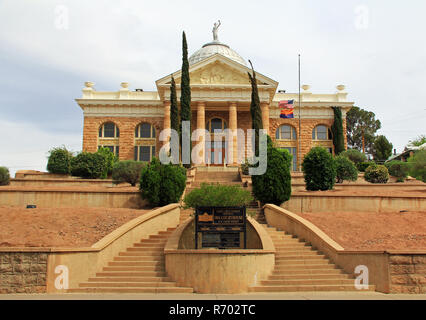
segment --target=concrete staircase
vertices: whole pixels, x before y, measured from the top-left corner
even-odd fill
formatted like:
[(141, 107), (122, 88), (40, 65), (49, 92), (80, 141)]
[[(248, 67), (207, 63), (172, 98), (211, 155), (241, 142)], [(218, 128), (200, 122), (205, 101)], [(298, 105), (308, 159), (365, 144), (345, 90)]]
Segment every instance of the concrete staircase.
[[(267, 280), (260, 281), (260, 284), (249, 288), (250, 292), (283, 292), (306, 291), (356, 291), (354, 278), (339, 268), (323, 255), (309, 245), (275, 228), (264, 226), (273, 240), (276, 249), (275, 262), (275, 267), (272, 273)], [(369, 285), (369, 291), (374, 291), (376, 287)]]
[(186, 189), (185, 194), (187, 194), (193, 190), (200, 187), (202, 183), (214, 184), (229, 185), (235, 185), (242, 186), (241, 178), (240, 177), (238, 171), (201, 171), (197, 170), (194, 179)]
[(175, 282), (168, 278), (165, 271), (165, 265), (163, 252), (166, 241), (175, 228), (170, 228), (149, 237), (149, 239), (144, 239), (130, 247), (125, 251), (118, 254), (103, 270), (87, 281), (79, 284), (79, 288), (73, 289), (69, 289), (68, 292), (77, 293), (77, 292), (84, 293), (192, 293), (194, 289), (186, 287), (178, 287)]

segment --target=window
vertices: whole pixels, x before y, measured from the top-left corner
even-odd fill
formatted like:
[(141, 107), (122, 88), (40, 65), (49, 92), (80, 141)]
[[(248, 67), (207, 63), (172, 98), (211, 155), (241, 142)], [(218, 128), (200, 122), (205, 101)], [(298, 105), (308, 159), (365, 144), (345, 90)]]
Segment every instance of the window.
[(117, 145), (100, 145), (98, 146), (98, 150), (102, 147), (107, 148), (118, 157), (119, 157), (119, 146)]
[(288, 151), (292, 156), (292, 169), (293, 171), (297, 171), (297, 148), (293, 147), (283, 147), (279, 149), (284, 149)]
[(104, 123), (99, 129), (99, 137), (104, 138), (118, 138), (119, 136), (119, 128), (112, 122), (106, 122), (108, 123)]
[(295, 140), (297, 139), (296, 132), (295, 128), (289, 125), (281, 125), (276, 131), (276, 139), (279, 140)]
[(135, 146), (134, 149), (134, 159), (135, 161), (150, 162), (155, 155), (155, 146), (151, 145), (149, 146)]
[(206, 125), (206, 129), (211, 133), (215, 133), (215, 130), (219, 130), (221, 131), (227, 128), (226, 122), (219, 118), (214, 118), (209, 121), (208, 121)]
[(315, 140), (330, 140), (332, 139), (331, 130), (324, 125), (319, 125), (313, 129), (312, 134), (312, 139)]
[(155, 127), (148, 123), (142, 123), (138, 125), (135, 130), (135, 137), (138, 138), (155, 138)]

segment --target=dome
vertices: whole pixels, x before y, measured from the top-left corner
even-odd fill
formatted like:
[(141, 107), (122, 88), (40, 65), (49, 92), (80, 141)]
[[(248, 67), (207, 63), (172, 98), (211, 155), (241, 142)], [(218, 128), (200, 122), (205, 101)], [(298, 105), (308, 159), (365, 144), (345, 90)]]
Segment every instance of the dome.
[(245, 61), (238, 53), (233, 50), (227, 45), (222, 43), (217, 40), (211, 42), (206, 44), (200, 49), (194, 53), (189, 57), (189, 65), (194, 64), (211, 56), (217, 53), (222, 55), (245, 66), (247, 66)]

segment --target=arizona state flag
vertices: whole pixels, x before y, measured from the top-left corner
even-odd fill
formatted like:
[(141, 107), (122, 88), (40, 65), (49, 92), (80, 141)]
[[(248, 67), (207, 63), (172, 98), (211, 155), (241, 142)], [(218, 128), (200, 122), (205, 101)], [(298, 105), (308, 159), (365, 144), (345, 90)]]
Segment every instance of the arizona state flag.
[(279, 106), (281, 109), (280, 118), (294, 118), (294, 116), (293, 112), (294, 108), (293, 106), (294, 100), (283, 100), (279, 102)]

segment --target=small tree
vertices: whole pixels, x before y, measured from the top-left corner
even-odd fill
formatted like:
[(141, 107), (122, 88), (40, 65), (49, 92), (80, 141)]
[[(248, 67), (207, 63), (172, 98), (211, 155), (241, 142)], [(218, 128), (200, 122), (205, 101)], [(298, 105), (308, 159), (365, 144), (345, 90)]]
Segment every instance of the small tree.
[[(186, 37), (185, 32), (183, 32), (182, 39), (182, 57), (181, 80), (181, 92), (180, 103), (181, 107), (180, 112), (180, 121), (181, 119), (180, 128), (180, 144), (182, 147), (182, 121), (191, 121), (191, 115), (192, 117), (191, 108), (191, 100), (190, 77), (189, 72), (188, 51)], [(191, 154), (191, 150), (192, 146), (189, 143), (189, 154)], [(191, 164), (185, 164), (185, 166), (189, 168)]]
[(331, 125), (331, 130), (333, 134), (333, 144), (335, 148), (335, 154), (338, 155), (342, 152), (345, 151), (344, 139), (343, 130), (343, 124), (341, 108), (339, 107), (332, 107), (332, 108), (334, 112), (334, 122), (332, 126)]
[(387, 168), (390, 175), (397, 178), (397, 182), (404, 182), (405, 178), (407, 178), (409, 171), (409, 164), (406, 162), (394, 160), (385, 163), (385, 167)]
[(412, 145), (416, 146), (420, 146), (426, 143), (426, 135), (422, 135), (418, 136), (415, 140), (411, 141), (410, 141)]
[(313, 147), (304, 158), (302, 165), (302, 170), (304, 174), (304, 178), (306, 185), (306, 189), (311, 191), (324, 190), (332, 190), (336, 180), (336, 165), (332, 156), (325, 148), (321, 147)]
[(335, 157), (337, 183), (341, 183), (345, 180), (352, 181), (356, 181), (358, 177), (358, 171), (354, 163), (346, 157), (341, 155)]
[(48, 172), (56, 174), (71, 174), (71, 161), (73, 157), (72, 152), (68, 151), (65, 146), (61, 147), (57, 147), (50, 150), (49, 153), (47, 167)]
[(420, 180), (424, 182), (426, 182), (426, 150), (420, 150), (414, 153), (414, 155), (408, 159), (408, 162), (410, 166), (410, 172), (409, 170), (410, 175), (418, 180)]
[(261, 175), (252, 175), (252, 191), (255, 198), (263, 203), (271, 203), (279, 206), (285, 201), (289, 200), (291, 193), (291, 179), (290, 168), (292, 161), (292, 157), (287, 150), (280, 150), (272, 146), (272, 142), (269, 136), (267, 136), (267, 168), (265, 173)]
[(356, 164), (359, 163), (367, 161), (367, 158), (365, 154), (356, 149), (349, 149), (339, 154), (347, 158)]
[(140, 179), (141, 171), (145, 164), (143, 162), (139, 162), (131, 160), (123, 160), (125, 161), (120, 161), (114, 164), (112, 171), (112, 178), (115, 184), (125, 182), (129, 183), (134, 187)]
[(385, 183), (387, 182), (389, 178), (389, 174), (387, 168), (383, 165), (372, 164), (365, 170), (365, 174), (364, 177), (366, 181), (373, 183)]
[(103, 156), (105, 160), (105, 166), (104, 171), (102, 174), (102, 178), (107, 178), (107, 176), (112, 174), (112, 170), (114, 165), (118, 162), (118, 159), (116, 155), (108, 148), (104, 147), (100, 147), (97, 152), (99, 154)]
[(198, 206), (239, 206), (248, 205), (253, 199), (250, 191), (243, 189), (239, 186), (231, 186), (227, 185), (211, 184), (203, 183), (201, 187), (193, 190), (184, 197), (184, 208), (195, 208)]
[(366, 162), (360, 162), (356, 163), (356, 168), (357, 166), (358, 171), (362, 172), (366, 172), (365, 171), (370, 165), (375, 164), (373, 161), (370, 161)]
[(163, 206), (172, 203), (178, 202), (186, 186), (186, 169), (180, 166), (171, 164), (163, 165), (157, 158), (153, 158), (150, 163), (142, 168), (140, 180), (140, 190), (142, 198), (148, 200), (152, 206)]
[(254, 129), (255, 139), (254, 147), (254, 151), (255, 155), (258, 155), (259, 149), (259, 140), (260, 130), (263, 129), (262, 116), (260, 106), (260, 99), (259, 99), (257, 83), (256, 76), (253, 66), (250, 60), (249, 60), (252, 70), (253, 76), (248, 72), (249, 79), (251, 83), (252, 90), (251, 97), (250, 111), (252, 123), (252, 129)]
[(10, 183), (10, 174), (8, 168), (4, 167), (0, 167), (0, 186), (9, 185)]
[(373, 148), (373, 152), (374, 160), (377, 160), (382, 161), (386, 160), (392, 155), (392, 151), (393, 145), (389, 142), (385, 136), (381, 135), (374, 140)]
[(71, 172), (73, 176), (77, 176), (82, 178), (97, 179), (102, 178), (106, 169), (106, 163), (105, 158), (102, 154), (98, 153), (81, 152), (77, 156), (72, 159), (71, 164)]

